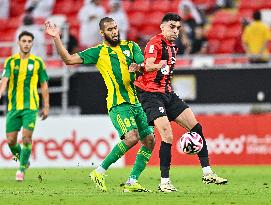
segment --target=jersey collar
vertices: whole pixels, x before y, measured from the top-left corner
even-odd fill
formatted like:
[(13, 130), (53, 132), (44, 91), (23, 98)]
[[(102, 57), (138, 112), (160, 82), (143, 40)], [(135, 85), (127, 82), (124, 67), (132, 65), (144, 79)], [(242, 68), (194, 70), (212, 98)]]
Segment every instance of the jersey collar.
[(166, 42), (168, 46), (175, 46), (175, 44), (168, 41), (162, 33), (158, 34), (158, 35), (162, 40)]

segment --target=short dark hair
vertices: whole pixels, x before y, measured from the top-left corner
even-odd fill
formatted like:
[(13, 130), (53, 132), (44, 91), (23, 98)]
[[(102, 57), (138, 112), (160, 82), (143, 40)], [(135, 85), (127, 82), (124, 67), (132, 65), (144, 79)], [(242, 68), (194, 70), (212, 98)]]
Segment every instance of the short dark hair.
[(162, 23), (170, 21), (180, 21), (181, 23), (182, 19), (178, 14), (172, 13), (169, 13), (165, 14), (165, 15), (162, 20)]
[(253, 14), (253, 19), (256, 20), (261, 20), (261, 12), (259, 11), (255, 11)]
[(31, 32), (25, 31), (23, 31), (19, 34), (18, 39), (19, 40), (24, 36), (29, 36), (33, 39), (31, 40), (34, 40), (34, 36)]
[(101, 31), (102, 30), (104, 29), (104, 23), (111, 22), (115, 20), (109, 17), (105, 17), (101, 19), (99, 23), (99, 27)]

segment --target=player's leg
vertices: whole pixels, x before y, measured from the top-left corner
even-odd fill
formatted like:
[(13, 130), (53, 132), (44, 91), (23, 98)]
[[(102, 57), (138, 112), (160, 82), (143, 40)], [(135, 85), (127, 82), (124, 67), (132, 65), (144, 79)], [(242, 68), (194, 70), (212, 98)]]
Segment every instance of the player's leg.
[(138, 183), (138, 179), (141, 173), (142, 173), (150, 159), (155, 143), (155, 141), (153, 127), (148, 125), (147, 118), (147, 117), (143, 109), (140, 105), (135, 105), (131, 107), (133, 108), (134, 118), (138, 128), (138, 132), (139, 132), (141, 142), (141, 146), (136, 156), (136, 159), (134, 165), (132, 169), (129, 177), (125, 185), (124, 186), (124, 192), (148, 192), (151, 191), (143, 187)]
[(171, 152), (173, 137), (172, 129), (169, 120), (167, 116), (163, 116), (158, 118), (154, 120), (154, 123), (158, 130), (161, 136), (162, 140), (160, 146), (159, 155), (160, 161), (161, 181), (158, 187), (158, 190), (164, 192), (174, 192), (178, 190), (173, 186), (171, 182), (169, 173), (171, 164)]
[(19, 143), (17, 143), (17, 138), (18, 132), (21, 128), (22, 124), (22, 120), (19, 114), (19, 111), (10, 111), (7, 113), (6, 122), (6, 133), (8, 145), (13, 155), (13, 159), (16, 161), (19, 160), (20, 157), (21, 147)]
[(160, 160), (161, 182), (158, 188), (161, 191), (167, 192), (178, 191), (171, 183), (169, 177), (169, 173), (171, 161), (171, 147), (173, 136), (171, 126), (169, 121), (167, 117), (167, 112), (164, 104), (168, 101), (166, 95), (162, 94), (146, 92), (142, 92), (139, 88), (138, 95), (143, 108), (147, 116), (148, 123), (151, 125), (155, 125), (159, 132), (162, 139), (160, 146), (159, 154)]
[(20, 157), (20, 167), (16, 174), (16, 177), (18, 181), (23, 181), (24, 179), (25, 172), (29, 165), (29, 159), (31, 154), (32, 148), (32, 137), (35, 126), (37, 114), (37, 111), (29, 110), (23, 110), (21, 113), (23, 123), (22, 142), (23, 145), (22, 146)]
[(227, 180), (217, 176), (212, 170), (209, 162), (209, 158), (207, 146), (206, 141), (204, 135), (202, 131), (202, 126), (197, 121), (194, 114), (190, 108), (186, 108), (175, 120), (175, 122), (183, 127), (189, 131), (198, 133), (202, 137), (203, 141), (203, 146), (202, 150), (198, 153), (198, 157), (202, 168), (203, 173), (203, 177), (202, 179), (203, 183), (210, 183), (223, 184), (227, 183)]
[(140, 138), (137, 129), (137, 127), (133, 118), (133, 117), (130, 112), (130, 104), (122, 104), (120, 105), (112, 108), (110, 112), (109, 111), (109, 115), (114, 126), (118, 132), (120, 137), (121, 137), (122, 141), (115, 145), (111, 152), (109, 153), (103, 161), (100, 166), (90, 173), (91, 180), (95, 182), (98, 187), (99, 188), (103, 191), (107, 191), (107, 189), (105, 185), (104, 175), (109, 166), (114, 163), (126, 153), (129, 149), (135, 145), (136, 145)]

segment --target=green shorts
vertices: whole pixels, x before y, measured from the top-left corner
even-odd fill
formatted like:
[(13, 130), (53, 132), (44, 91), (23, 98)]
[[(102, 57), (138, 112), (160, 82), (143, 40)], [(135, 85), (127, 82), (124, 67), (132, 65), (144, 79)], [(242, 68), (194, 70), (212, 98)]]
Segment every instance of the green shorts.
[(148, 135), (153, 133), (154, 131), (153, 127), (148, 125), (147, 118), (147, 117), (141, 105), (142, 104), (137, 104), (133, 105), (133, 104), (124, 103), (114, 107), (110, 110), (109, 115), (114, 126), (118, 132), (121, 139), (124, 135), (124, 134), (134, 129), (137, 129), (139, 133), (140, 137), (141, 140)]
[(38, 111), (36, 110), (24, 109), (26, 110), (14, 110), (8, 111), (6, 118), (6, 133), (14, 132), (15, 131), (19, 131), (21, 128), (22, 127), (25, 129), (33, 131), (35, 127), (36, 118), (38, 113)]

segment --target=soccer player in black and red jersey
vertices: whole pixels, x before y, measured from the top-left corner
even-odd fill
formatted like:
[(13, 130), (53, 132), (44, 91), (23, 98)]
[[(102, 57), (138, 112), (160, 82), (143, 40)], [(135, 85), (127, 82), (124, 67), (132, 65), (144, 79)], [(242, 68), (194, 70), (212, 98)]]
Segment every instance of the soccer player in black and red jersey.
[(173, 138), (173, 134), (170, 121), (175, 121), (175, 122), (189, 131), (196, 132), (202, 136), (204, 143), (202, 150), (198, 154), (199, 159), (203, 172), (202, 182), (206, 184), (212, 183), (219, 184), (223, 184), (227, 183), (227, 180), (217, 176), (212, 170), (209, 163), (208, 152), (206, 142), (202, 131), (202, 127), (195, 117), (192, 111), (187, 104), (174, 93), (171, 86), (171, 79), (175, 64), (177, 50), (173, 42), (175, 41), (178, 36), (182, 21), (180, 15), (169, 13), (163, 17), (160, 27), (162, 32), (153, 37), (147, 44), (144, 52), (145, 64), (143, 74), (135, 82), (138, 92), (139, 99), (147, 115), (149, 124), (156, 126), (161, 136), (162, 140), (159, 153), (160, 160), (161, 182), (159, 185), (158, 189), (163, 192), (172, 192), (177, 190), (172, 184), (169, 177), (169, 173), (171, 162), (171, 150)]

